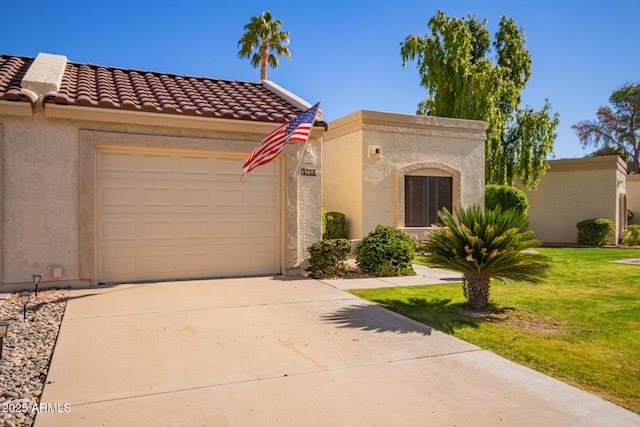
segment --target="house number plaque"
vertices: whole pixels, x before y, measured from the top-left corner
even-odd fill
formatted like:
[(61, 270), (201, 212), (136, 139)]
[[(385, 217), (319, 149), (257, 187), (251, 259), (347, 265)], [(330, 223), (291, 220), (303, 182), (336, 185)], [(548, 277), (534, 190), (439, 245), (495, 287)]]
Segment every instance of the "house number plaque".
[(301, 168), (301, 175), (306, 176), (317, 176), (317, 171), (318, 170), (314, 169)]

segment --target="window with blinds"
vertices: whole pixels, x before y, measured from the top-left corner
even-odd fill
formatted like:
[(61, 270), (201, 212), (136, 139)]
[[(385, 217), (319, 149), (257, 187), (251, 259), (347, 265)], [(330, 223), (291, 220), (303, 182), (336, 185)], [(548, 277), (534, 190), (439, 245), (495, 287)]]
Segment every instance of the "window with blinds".
[(430, 176), (406, 176), (405, 178), (405, 227), (429, 227), (435, 224), (441, 224), (437, 215), (438, 211), (444, 207), (452, 211), (452, 177)]

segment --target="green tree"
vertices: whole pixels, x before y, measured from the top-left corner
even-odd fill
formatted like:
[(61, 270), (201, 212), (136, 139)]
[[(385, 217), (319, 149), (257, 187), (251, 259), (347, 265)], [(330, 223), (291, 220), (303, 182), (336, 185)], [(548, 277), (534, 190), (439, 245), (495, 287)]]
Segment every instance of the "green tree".
[(418, 105), (417, 114), (487, 121), (487, 137), (485, 155), (486, 183), (512, 185), (515, 175), (530, 189), (535, 187), (548, 168), (546, 158), (552, 151), (556, 135), (555, 130), (559, 122), (558, 113), (552, 114), (549, 102), (539, 112), (528, 106), (520, 110), (521, 93), (531, 76), (531, 59), (528, 51), (524, 48), (525, 38), (523, 30), (517, 26), (513, 19), (502, 17), (493, 41), (494, 59), (489, 57), (492, 45), (490, 35), (486, 27), (486, 20), (481, 21), (471, 14), (464, 18), (449, 17), (440, 10), (428, 22), (429, 31), (425, 36), (410, 35), (400, 44), (404, 67), (410, 61), (416, 61), (422, 85), (427, 91), (427, 98)]
[(290, 59), (290, 52), (288, 48), (289, 40), (289, 32), (280, 30), (282, 23), (280, 20), (274, 20), (270, 12), (266, 11), (261, 16), (253, 16), (248, 24), (244, 26), (245, 31), (238, 42), (239, 51), (237, 55), (241, 58), (245, 57), (250, 58), (251, 65), (255, 68), (260, 67), (260, 79), (263, 80), (267, 79), (267, 67), (275, 68), (279, 65), (278, 56), (283, 55)]
[(612, 107), (602, 106), (597, 110), (597, 120), (582, 121), (572, 126), (583, 146), (592, 145), (606, 153), (619, 154), (629, 162), (629, 173), (640, 173), (640, 83), (623, 84), (619, 89), (613, 91), (609, 101)]
[(477, 205), (467, 209), (459, 208), (455, 210), (457, 221), (446, 208), (439, 212), (439, 217), (444, 225), (435, 227), (426, 233), (427, 241), (424, 246), (427, 257), (432, 265), (462, 273), (464, 279), (463, 292), (470, 306), (475, 309), (486, 309), (489, 303), (490, 289), (490, 282), (493, 277), (520, 280), (536, 281), (545, 275), (549, 265), (548, 259), (542, 255), (527, 250), (541, 245), (539, 241), (533, 239), (533, 232), (528, 230), (528, 222), (525, 215), (519, 213), (514, 209), (503, 211), (499, 207), (494, 210), (487, 210), (485, 214)]

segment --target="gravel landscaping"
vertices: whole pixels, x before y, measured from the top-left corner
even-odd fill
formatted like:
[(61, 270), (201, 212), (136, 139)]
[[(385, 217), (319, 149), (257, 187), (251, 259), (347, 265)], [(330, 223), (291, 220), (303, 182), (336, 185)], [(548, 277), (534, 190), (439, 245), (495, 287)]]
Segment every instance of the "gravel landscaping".
[(46, 289), (39, 290), (37, 298), (33, 291), (27, 306), (26, 321), (23, 321), (23, 306), (17, 293), (13, 293), (0, 302), (0, 320), (7, 320), (11, 323), (4, 341), (2, 357), (0, 361), (0, 426), (12, 427), (32, 425), (40, 407), (40, 398), (48, 372), (50, 362), (69, 293), (69, 289)]

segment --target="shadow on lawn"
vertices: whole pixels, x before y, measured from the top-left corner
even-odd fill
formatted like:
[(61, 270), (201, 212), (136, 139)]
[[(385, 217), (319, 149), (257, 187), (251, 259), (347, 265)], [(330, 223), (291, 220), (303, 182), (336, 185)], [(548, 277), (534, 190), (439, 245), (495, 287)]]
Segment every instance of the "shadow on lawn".
[(509, 308), (504, 308), (491, 305), (487, 311), (478, 311), (470, 309), (465, 302), (452, 303), (452, 299), (447, 299), (433, 298), (429, 300), (422, 298), (410, 298), (407, 300), (398, 300), (386, 299), (374, 300), (375, 303), (392, 311), (415, 320), (443, 332), (451, 334), (457, 329), (461, 327), (468, 327), (477, 328), (481, 323), (488, 322), (499, 321), (504, 318), (507, 313), (513, 309)]

